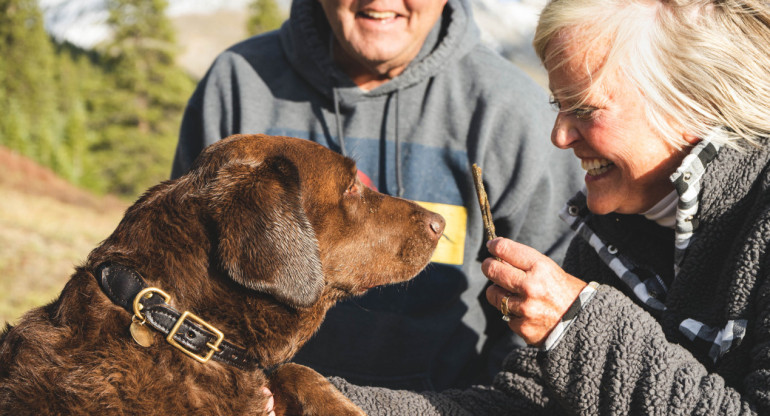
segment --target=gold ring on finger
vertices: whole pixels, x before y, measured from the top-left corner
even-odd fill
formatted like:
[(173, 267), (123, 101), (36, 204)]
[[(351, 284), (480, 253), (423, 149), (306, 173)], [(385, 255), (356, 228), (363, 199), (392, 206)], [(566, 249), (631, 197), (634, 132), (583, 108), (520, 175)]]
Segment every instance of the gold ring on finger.
[(500, 307), (503, 317), (502, 315), (502, 320), (506, 322), (510, 321), (510, 312), (508, 307), (508, 303), (509, 297), (512, 295), (507, 295), (502, 298), (501, 303), (501, 307)]

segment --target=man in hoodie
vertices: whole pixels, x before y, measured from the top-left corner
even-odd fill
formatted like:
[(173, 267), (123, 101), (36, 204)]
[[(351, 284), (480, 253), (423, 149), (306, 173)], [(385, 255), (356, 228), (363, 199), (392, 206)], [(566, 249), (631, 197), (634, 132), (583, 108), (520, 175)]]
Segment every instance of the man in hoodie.
[(190, 99), (185, 113), (171, 177), (183, 175), (203, 147), (234, 133), (260, 133), (298, 137), (314, 141), (355, 159), (364, 184), (386, 193), (413, 200), (444, 216), (448, 226), (427, 270), (406, 284), (374, 289), (362, 297), (338, 304), (330, 311), (318, 333), (304, 347), (295, 359), (328, 376), (341, 376), (357, 384), (423, 391), (490, 382), (508, 351), (518, 342), (485, 298), (486, 280), (479, 263), (486, 255), (484, 229), (469, 167), (475, 162), (482, 167), (498, 234), (532, 246), (560, 262), (572, 233), (557, 216), (562, 203), (578, 190), (582, 174), (568, 152), (561, 152), (548, 143), (555, 113), (548, 108), (545, 92), (509, 62), (480, 43), (468, 0), (293, 0), (290, 18), (280, 30), (249, 38), (220, 54)]

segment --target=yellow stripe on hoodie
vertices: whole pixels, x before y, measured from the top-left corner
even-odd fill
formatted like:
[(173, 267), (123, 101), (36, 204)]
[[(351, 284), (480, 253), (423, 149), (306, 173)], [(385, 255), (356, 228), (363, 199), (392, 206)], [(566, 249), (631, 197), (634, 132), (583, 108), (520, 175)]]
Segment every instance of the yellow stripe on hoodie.
[(443, 216), (446, 222), (444, 232), (431, 259), (432, 262), (456, 265), (463, 265), (465, 240), (466, 234), (467, 212), (466, 208), (462, 206), (428, 202), (414, 201), (416, 203), (427, 209)]

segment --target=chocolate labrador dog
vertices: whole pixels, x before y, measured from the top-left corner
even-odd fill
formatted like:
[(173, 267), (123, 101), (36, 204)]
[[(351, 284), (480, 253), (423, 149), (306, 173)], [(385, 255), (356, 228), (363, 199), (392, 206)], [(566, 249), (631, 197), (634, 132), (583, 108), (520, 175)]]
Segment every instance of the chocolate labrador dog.
[(18, 415), (75, 414), (264, 415), (267, 398), (261, 391), (267, 385), (276, 396), (276, 412), (294, 415), (363, 415), (320, 375), (305, 367), (286, 363), (319, 327), (327, 310), (340, 299), (363, 293), (373, 287), (410, 279), (427, 264), (445, 225), (442, 217), (408, 201), (383, 195), (364, 186), (357, 178), (355, 162), (310, 141), (283, 137), (234, 135), (211, 146), (200, 155), (189, 174), (149, 189), (127, 212), (115, 231), (78, 267), (56, 301), (26, 313), (16, 326), (7, 326), (0, 339), (0, 413)]

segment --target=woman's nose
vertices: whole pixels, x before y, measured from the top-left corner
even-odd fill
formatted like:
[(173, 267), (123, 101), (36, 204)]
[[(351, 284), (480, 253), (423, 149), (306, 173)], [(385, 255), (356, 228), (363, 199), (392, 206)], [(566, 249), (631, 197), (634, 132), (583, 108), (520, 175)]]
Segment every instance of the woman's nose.
[(560, 112), (555, 120), (551, 135), (551, 140), (553, 145), (561, 149), (567, 149), (573, 146), (580, 138), (580, 134), (576, 127), (572, 124), (564, 113)]

